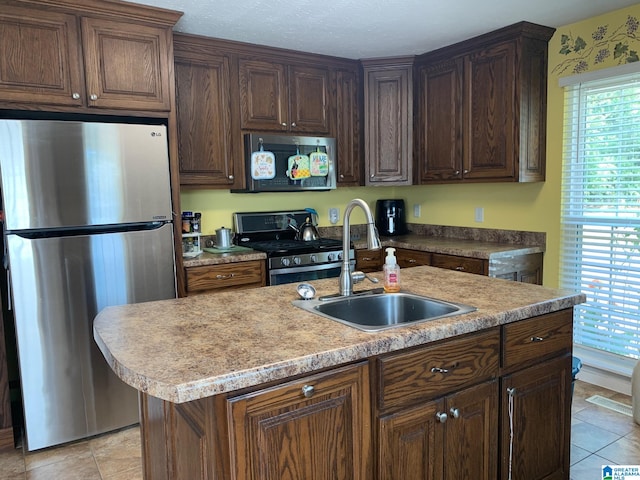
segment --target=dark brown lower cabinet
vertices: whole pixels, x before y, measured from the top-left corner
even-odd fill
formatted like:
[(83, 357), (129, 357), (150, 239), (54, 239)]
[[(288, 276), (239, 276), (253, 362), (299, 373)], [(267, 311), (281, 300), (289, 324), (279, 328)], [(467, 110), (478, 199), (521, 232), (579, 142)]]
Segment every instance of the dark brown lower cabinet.
[(141, 393), (141, 416), (144, 476), (146, 480), (446, 480), (569, 480), (570, 450), (572, 312), (571, 308), (381, 356), (305, 376), (175, 405)]
[(504, 395), (501, 412), (502, 470), (501, 479), (554, 480), (565, 480), (569, 478), (570, 459), (571, 397), (571, 355), (565, 356), (528, 368), (516, 372), (503, 378), (502, 391)]
[(498, 430), (498, 380), (493, 380), (429, 402), (402, 412), (382, 417), (379, 422), (379, 435), (378, 480), (458, 480), (462, 479), (491, 480), (497, 478), (497, 456), (493, 453), (497, 450)]
[(230, 443), (232, 451), (232, 478), (236, 480), (369, 480), (371, 476), (370, 412), (368, 367), (365, 362), (229, 399), (228, 408), (230, 423)]

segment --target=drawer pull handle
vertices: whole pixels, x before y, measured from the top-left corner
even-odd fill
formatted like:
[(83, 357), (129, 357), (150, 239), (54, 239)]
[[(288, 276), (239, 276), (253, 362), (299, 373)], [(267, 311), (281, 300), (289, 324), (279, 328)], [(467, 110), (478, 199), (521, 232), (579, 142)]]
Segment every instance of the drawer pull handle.
[(314, 386), (310, 385), (304, 385), (302, 388), (302, 392), (304, 396), (304, 397), (309, 398), (313, 396), (315, 392)]
[(365, 261), (371, 261), (374, 259), (370, 257), (363, 257), (362, 260)]
[(461, 265), (455, 267), (455, 270), (460, 271), (464, 271), (465, 269), (465, 267)]
[(438, 367), (432, 367), (431, 370), (432, 373), (440, 373), (445, 374), (449, 373), (449, 370)]
[(540, 342), (544, 341), (544, 337), (534, 336), (532, 337), (531, 337), (530, 341), (535, 343), (536, 342)]
[(232, 274), (225, 274), (227, 275), (220, 274), (216, 275), (216, 279), (223, 280), (229, 279), (234, 277), (234, 273), (230, 273)]
[(459, 409), (455, 408), (451, 408), (450, 411), (450, 416), (455, 419), (457, 419), (461, 416), (460, 415)]
[(436, 414), (436, 418), (440, 423), (444, 423), (447, 421), (448, 417), (449, 416), (445, 413), (441, 412), (437, 412)]
[(413, 263), (411, 264), (416, 263), (417, 263), (417, 260), (413, 259), (409, 259), (408, 262), (409, 263)]

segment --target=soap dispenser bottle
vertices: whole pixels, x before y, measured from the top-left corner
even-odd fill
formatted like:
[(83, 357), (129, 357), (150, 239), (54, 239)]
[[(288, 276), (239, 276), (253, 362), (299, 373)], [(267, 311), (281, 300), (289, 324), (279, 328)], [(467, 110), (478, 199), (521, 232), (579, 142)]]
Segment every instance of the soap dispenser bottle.
[(395, 252), (396, 248), (388, 247), (386, 249), (387, 255), (385, 260), (385, 264), (383, 268), (384, 274), (384, 289), (386, 293), (400, 292), (400, 268), (396, 261)]

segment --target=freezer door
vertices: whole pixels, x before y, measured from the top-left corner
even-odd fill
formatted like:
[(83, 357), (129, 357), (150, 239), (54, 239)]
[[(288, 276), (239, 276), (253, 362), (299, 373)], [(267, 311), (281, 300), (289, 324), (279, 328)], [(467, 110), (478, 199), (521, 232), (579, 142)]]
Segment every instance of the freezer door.
[(100, 310), (107, 306), (175, 298), (175, 278), (172, 224), (166, 224), (158, 230), (51, 238), (26, 239), (16, 235), (8, 235), (7, 240), (25, 419), (27, 448), (33, 450), (101, 433), (138, 422), (137, 392), (118, 379), (108, 366), (93, 339), (92, 326), (94, 318)]
[(170, 182), (166, 130), (165, 126), (86, 122), (35, 120), (0, 120), (0, 169), (7, 230), (58, 228), (171, 220)]

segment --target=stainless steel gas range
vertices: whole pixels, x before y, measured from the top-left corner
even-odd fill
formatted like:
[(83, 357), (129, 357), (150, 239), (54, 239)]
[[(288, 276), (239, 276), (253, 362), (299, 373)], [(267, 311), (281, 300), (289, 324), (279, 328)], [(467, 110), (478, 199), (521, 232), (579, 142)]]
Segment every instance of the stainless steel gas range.
[[(235, 235), (234, 242), (239, 245), (248, 247), (267, 253), (267, 279), (268, 285), (303, 282), (324, 278), (339, 277), (343, 257), (342, 240), (330, 238), (320, 238), (316, 240), (305, 241), (296, 239), (296, 228), (304, 224), (308, 217), (316, 224), (315, 214), (306, 210), (294, 210), (292, 211), (258, 212), (237, 213), (233, 215)], [(353, 247), (348, 252), (352, 271), (355, 264), (355, 253)]]

